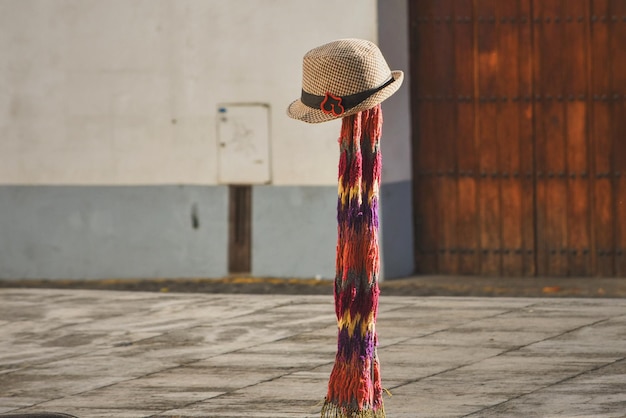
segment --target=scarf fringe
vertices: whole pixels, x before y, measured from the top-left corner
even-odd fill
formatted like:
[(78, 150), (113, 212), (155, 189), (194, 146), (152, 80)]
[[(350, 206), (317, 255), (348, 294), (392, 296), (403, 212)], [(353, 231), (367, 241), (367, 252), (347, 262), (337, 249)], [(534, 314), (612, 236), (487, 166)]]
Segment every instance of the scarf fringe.
[(370, 409), (364, 410), (353, 410), (349, 408), (341, 407), (329, 401), (325, 401), (321, 411), (321, 418), (385, 418), (385, 413), (382, 407), (377, 410)]

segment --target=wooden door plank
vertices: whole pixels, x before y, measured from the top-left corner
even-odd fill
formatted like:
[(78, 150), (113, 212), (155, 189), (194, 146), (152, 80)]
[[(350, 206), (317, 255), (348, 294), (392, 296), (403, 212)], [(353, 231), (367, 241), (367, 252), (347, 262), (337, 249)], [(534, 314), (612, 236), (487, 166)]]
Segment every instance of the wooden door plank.
[(613, 129), (613, 167), (614, 215), (613, 220), (615, 235), (614, 255), (615, 259), (615, 276), (620, 277), (626, 277), (626, 49), (626, 0), (618, 0), (611, 3), (611, 55), (613, 60), (612, 71), (612, 93), (611, 98)]
[(229, 273), (249, 273), (251, 270), (251, 244), (252, 240), (251, 233), (252, 229), (251, 222), (252, 186), (248, 185), (231, 185), (229, 188)]
[(548, 249), (546, 231), (545, 227), (547, 222), (545, 210), (546, 192), (546, 185), (542, 175), (546, 170), (545, 144), (547, 139), (543, 124), (543, 103), (539, 100), (545, 87), (542, 68), (544, 64), (543, 44), (543, 40), (546, 36), (543, 21), (542, 1), (533, 0), (531, 21), (533, 36), (532, 61), (533, 73), (533, 87), (531, 100), (533, 101), (533, 130), (535, 141), (535, 146), (533, 158), (534, 162), (533, 174), (535, 193), (535, 206), (534, 210), (536, 241), (535, 255), (536, 263), (536, 274), (542, 276), (547, 274), (547, 255)]
[(568, 212), (566, 166), (565, 117), (564, 90), (563, 75), (566, 57), (563, 48), (563, 24), (561, 18), (563, 11), (561, 4), (564, 0), (544, 0), (544, 24), (546, 28), (546, 34), (549, 45), (545, 45), (546, 49), (544, 59), (543, 75), (545, 83), (542, 90), (542, 101), (546, 103), (543, 114), (546, 137), (545, 147), (547, 179), (545, 172), (546, 186), (546, 223), (549, 251), (547, 255), (548, 263), (548, 276), (566, 276), (568, 272), (567, 259), (567, 216)]
[(523, 198), (521, 203), (522, 221), (522, 238), (523, 276), (532, 276), (536, 275), (536, 264), (535, 241), (536, 236), (535, 215), (535, 193), (534, 166), (535, 142), (533, 120), (533, 64), (532, 21), (531, 8), (532, 0), (521, 0), (519, 24), (520, 35), (519, 56), (520, 54), (519, 85), (520, 95), (518, 104), (519, 110), (519, 129), (520, 141), (519, 148), (521, 185)]
[(497, 34), (498, 73), (497, 88), (499, 105), (496, 121), (497, 137), (499, 197), (501, 209), (501, 221), (500, 225), (501, 241), (502, 274), (506, 276), (520, 276), (522, 272), (522, 213), (521, 209), (522, 193), (520, 174), (520, 138), (519, 109), (517, 105), (519, 96), (519, 42), (520, 42), (518, 1), (510, 0), (497, 2), (496, 19), (498, 29)]
[(500, 250), (501, 246), (500, 225), (499, 219), (501, 214), (497, 176), (498, 172), (497, 137), (496, 121), (498, 104), (495, 100), (498, 74), (497, 36), (495, 20), (495, 0), (475, 0), (475, 16), (477, 16), (476, 67), (478, 103), (475, 126), (479, 163), (480, 177), (478, 193), (479, 219), (479, 225), (481, 237), (481, 274), (490, 275), (498, 275), (501, 271), (501, 257)]
[(535, 36), (539, 63), (536, 74), (537, 87), (535, 97), (535, 114), (537, 142), (536, 154), (537, 164), (537, 227), (539, 250), (538, 259), (539, 275), (562, 276), (567, 275), (567, 194), (565, 174), (566, 169), (564, 124), (563, 81), (562, 73), (564, 56), (562, 46), (563, 25), (560, 19), (562, 15), (561, 0), (535, 0), (534, 7)]
[(415, 193), (415, 216), (416, 269), (418, 273), (428, 274), (437, 273), (438, 221), (438, 191), (436, 186), (437, 152), (437, 143), (433, 121), (435, 112), (433, 99), (435, 92), (433, 83), (434, 77), (432, 69), (428, 63), (432, 62), (436, 54), (436, 44), (434, 38), (432, 16), (433, 18), (432, 2), (409, 2), (409, 8), (411, 27), (411, 72), (413, 83), (411, 83), (412, 108), (414, 133), (413, 140), (413, 159), (416, 163), (414, 171)]
[(455, 29), (454, 38), (455, 50), (456, 134), (457, 166), (457, 212), (456, 216), (457, 242), (457, 249), (459, 256), (458, 273), (463, 274), (479, 274), (478, 252), (480, 247), (478, 224), (478, 215), (476, 201), (477, 182), (476, 175), (478, 167), (475, 146), (474, 114), (475, 110), (474, 95), (474, 27), (473, 10), (471, 1), (454, 1)]
[(429, 63), (434, 74), (435, 102), (435, 135), (438, 144), (437, 163), (437, 173), (439, 220), (438, 271), (443, 274), (458, 274), (458, 259), (456, 233), (457, 194), (456, 171), (456, 124), (455, 103), (452, 99), (454, 94), (455, 50), (454, 41), (453, 0), (438, 0), (433, 11), (434, 17), (434, 38), (438, 49), (434, 60)]
[(609, 12), (609, 0), (593, 0), (591, 4), (590, 30), (591, 34), (590, 44), (591, 64), (590, 72), (591, 94), (590, 98), (592, 117), (590, 140), (592, 145), (591, 150), (593, 158), (591, 177), (593, 206), (592, 211), (592, 229), (593, 238), (592, 259), (595, 275), (606, 277), (614, 275), (612, 249), (614, 245), (612, 188), (610, 174), (612, 170), (612, 137), (610, 116), (611, 111), (607, 97), (611, 89), (610, 70), (611, 57), (609, 45), (609, 32), (606, 18)]
[(564, 2), (564, 12), (562, 16), (564, 28), (563, 48), (563, 71), (566, 124), (565, 130), (567, 161), (567, 197), (568, 201), (567, 226), (568, 273), (572, 276), (587, 276), (591, 274), (591, 259), (589, 251), (591, 242), (590, 229), (589, 179), (586, 174), (589, 170), (589, 154), (587, 129), (588, 107), (584, 96), (588, 90), (586, 72), (580, 70), (585, 68), (588, 62), (587, 39), (589, 35), (589, 0), (569, 0)]

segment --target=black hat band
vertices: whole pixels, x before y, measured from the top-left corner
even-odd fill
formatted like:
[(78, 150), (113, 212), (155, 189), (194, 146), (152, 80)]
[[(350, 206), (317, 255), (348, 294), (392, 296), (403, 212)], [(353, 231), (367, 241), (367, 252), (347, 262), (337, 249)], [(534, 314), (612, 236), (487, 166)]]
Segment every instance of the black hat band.
[(331, 114), (335, 116), (339, 116), (345, 112), (361, 103), (368, 98), (386, 87), (395, 81), (392, 75), (387, 81), (378, 87), (354, 94), (343, 96), (336, 96), (328, 92), (323, 96), (314, 95), (302, 90), (300, 101), (305, 105), (314, 109), (318, 109), (327, 114)]

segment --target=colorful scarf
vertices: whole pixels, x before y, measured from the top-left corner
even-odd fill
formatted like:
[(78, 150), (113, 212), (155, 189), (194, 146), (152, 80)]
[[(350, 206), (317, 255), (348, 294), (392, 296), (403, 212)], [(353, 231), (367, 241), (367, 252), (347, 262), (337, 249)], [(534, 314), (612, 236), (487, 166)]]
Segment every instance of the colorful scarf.
[(340, 139), (340, 155), (338, 181), (338, 236), (334, 293), (336, 314), (338, 321), (338, 348), (334, 366), (330, 376), (327, 395), (321, 413), (322, 418), (339, 418), (384, 417), (379, 363), (376, 351), (378, 343), (375, 328), (378, 308), (379, 286), (378, 202), (382, 160), (379, 144), (383, 119), (380, 103), (374, 108), (343, 118)]

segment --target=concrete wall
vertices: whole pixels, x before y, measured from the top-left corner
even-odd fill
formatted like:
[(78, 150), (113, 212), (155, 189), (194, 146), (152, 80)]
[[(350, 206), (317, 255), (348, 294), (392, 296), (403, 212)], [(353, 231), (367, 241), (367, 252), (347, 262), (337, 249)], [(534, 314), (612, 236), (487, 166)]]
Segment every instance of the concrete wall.
[(0, 5), (0, 138), (0, 155), (8, 156), (0, 166), (0, 184), (214, 184), (218, 183), (216, 123), (218, 103), (265, 103), (271, 107), (271, 161), (274, 184), (334, 184), (337, 123), (309, 126), (285, 117), (286, 106), (300, 95), (302, 54), (315, 46), (341, 37), (358, 37), (376, 40), (376, 0), (331, 1), (283, 0), (1, 0)]
[[(219, 110), (223, 105), (260, 104), (268, 110), (270, 185), (255, 185), (253, 203), (253, 274), (298, 277), (332, 277), (334, 271), (337, 144), (340, 121), (311, 125), (289, 119), (284, 113), (288, 104), (300, 96), (302, 56), (307, 50), (336, 38), (355, 37), (377, 41), (380, 30), (380, 45), (392, 68), (408, 71), (405, 0), (312, 1), (308, 0), (0, 0), (0, 245), (0, 278), (31, 277), (65, 278), (222, 276), (227, 273), (227, 187), (220, 184), (220, 168), (229, 165), (219, 147)], [(407, 193), (410, 189), (408, 90), (406, 85), (385, 103), (383, 195), (383, 264), (390, 277), (408, 274), (412, 267), (407, 221)], [(194, 230), (189, 220), (194, 209), (201, 225)]]
[(282, 277), (308, 277), (335, 278), (335, 257), (337, 237), (336, 218), (337, 186), (311, 186), (307, 187), (293, 186), (256, 186), (253, 190), (253, 218), (252, 273), (257, 276)]
[(0, 186), (0, 278), (60, 278), (79, 279), (83, 278), (154, 277), (220, 277), (227, 274), (227, 245), (228, 215), (226, 203), (227, 188), (198, 186), (54, 186)]
[(409, 47), (408, 8), (407, 0), (381, 0), (378, 4), (379, 36), (379, 45), (391, 67), (401, 69), (405, 72), (404, 86), (383, 104), (384, 120), (381, 148), (383, 155), (383, 166), (381, 190), (381, 232), (382, 266), (386, 278), (407, 276), (414, 272), (414, 254), (412, 184), (411, 120), (410, 107), (410, 70)]

